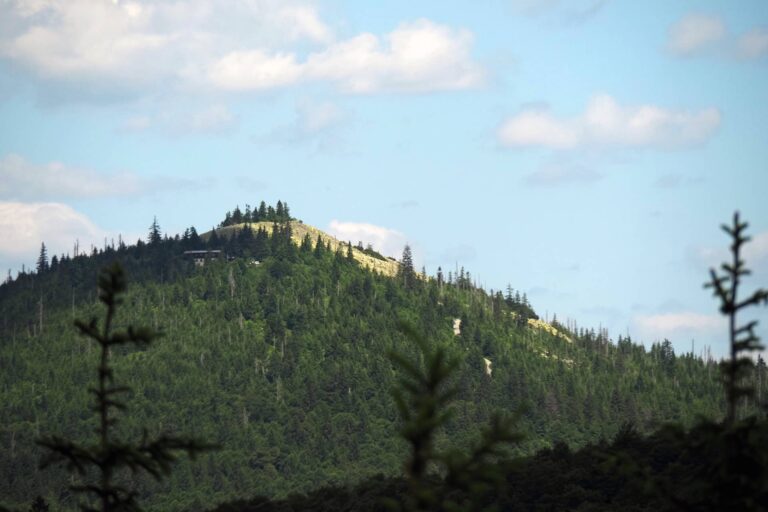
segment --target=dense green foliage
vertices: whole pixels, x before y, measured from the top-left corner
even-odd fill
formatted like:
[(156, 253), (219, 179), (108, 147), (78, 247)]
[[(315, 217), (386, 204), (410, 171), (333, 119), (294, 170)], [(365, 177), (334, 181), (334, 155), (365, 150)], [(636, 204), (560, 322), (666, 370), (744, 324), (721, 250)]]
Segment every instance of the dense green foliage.
[[(71, 329), (72, 318), (96, 313), (94, 277), (97, 269), (112, 260), (120, 260), (135, 283), (127, 292), (125, 310), (117, 313), (116, 325), (148, 325), (165, 331), (166, 336), (151, 349), (115, 348), (114, 368), (133, 390), (130, 415), (117, 427), (120, 434), (188, 433), (222, 445), (221, 451), (204, 455), (196, 466), (183, 461), (166, 482), (139, 481), (142, 501), (159, 510), (199, 509), (239, 497), (257, 495), (279, 497), (328, 485), (343, 485), (377, 474), (400, 474), (407, 446), (395, 436), (400, 421), (389, 392), (397, 376), (388, 351), (415, 357), (416, 351), (397, 330), (396, 319), (403, 317), (459, 361), (454, 415), (434, 442), (438, 446), (472, 447), (481, 427), (499, 410), (512, 411), (533, 403), (517, 425), (528, 437), (515, 453), (527, 455), (561, 440), (574, 448), (614, 434), (628, 420), (646, 432), (671, 419), (690, 425), (697, 415), (720, 416), (723, 410), (716, 365), (656, 344), (648, 351), (623, 337), (614, 345), (605, 333), (563, 328), (559, 336), (520, 321), (523, 305), (534, 315), (530, 304), (473, 287), (467, 273), (446, 279), (387, 278), (361, 268), (342, 253), (332, 253), (321, 245), (291, 243), (289, 225), (278, 225), (274, 235), (243, 230), (227, 241), (211, 236), (204, 245), (193, 229), (178, 238), (152, 237), (149, 243), (97, 250), (87, 257), (65, 258), (37, 274), (24, 274), (0, 287), (0, 418), (0, 495), (10, 503), (27, 504), (39, 493), (56, 507), (74, 505), (65, 472), (40, 474), (36, 468), (41, 453), (32, 440), (44, 432), (80, 439), (90, 435), (87, 386), (98, 354)], [(202, 247), (226, 249), (235, 259), (210, 261), (198, 269), (181, 253)], [(453, 335), (454, 319), (461, 319), (461, 334)], [(492, 362), (493, 374), (487, 375), (485, 358)]]
[(139, 492), (118, 482), (122, 472), (129, 470), (134, 474), (144, 472), (159, 480), (168, 474), (179, 452), (185, 452), (193, 457), (214, 447), (197, 440), (162, 435), (155, 439), (148, 438), (145, 432), (138, 444), (115, 438), (113, 432), (118, 422), (117, 411), (125, 413), (127, 406), (119, 397), (130, 391), (129, 387), (117, 384), (110, 362), (112, 350), (130, 343), (145, 347), (161, 335), (148, 327), (129, 326), (123, 330), (114, 330), (112, 324), (117, 308), (122, 302), (121, 294), (127, 289), (124, 272), (118, 263), (101, 271), (98, 283), (100, 301), (106, 308), (104, 319), (100, 321), (94, 317), (88, 322), (77, 320), (75, 324), (81, 334), (97, 344), (100, 352), (97, 370), (97, 387), (89, 388), (95, 399), (93, 409), (97, 416), (96, 440), (90, 444), (54, 436), (38, 439), (36, 443), (48, 451), (41, 464), (41, 470), (56, 463), (65, 463), (69, 471), (78, 473), (83, 481), (69, 487), (70, 491), (94, 499), (80, 503), (82, 512), (140, 512), (141, 508), (136, 499)]
[[(577, 510), (584, 511), (654, 512), (665, 511), (758, 511), (768, 509), (768, 421), (753, 418), (729, 427), (706, 422), (688, 431), (675, 427), (665, 428), (649, 436), (641, 436), (630, 428), (622, 429), (611, 442), (601, 441), (573, 451), (562, 441), (533, 455), (499, 464), (499, 472), (504, 475), (504, 483), (482, 496), (473, 495), (473, 506), (479, 510), (500, 510), (512, 512)], [(328, 487), (278, 500), (256, 497), (220, 505), (214, 512), (387, 512), (391, 501), (402, 503), (408, 494), (407, 480), (400, 478), (384, 478), (379, 476), (347, 487)], [(446, 496), (460, 502), (467, 494), (460, 491), (445, 489)]]
[(278, 201), (275, 207), (269, 206), (262, 200), (259, 207), (252, 210), (250, 205), (246, 205), (245, 211), (240, 210), (239, 206), (236, 206), (234, 210), (225, 214), (225, 218), (219, 225), (219, 227), (225, 227), (245, 223), (270, 222), (276, 222), (280, 223), (292, 220), (287, 202)]
[[(405, 468), (405, 486), (400, 479), (371, 479), (353, 488), (327, 488), (276, 502), (261, 498), (222, 505), (217, 512), (329, 510), (411, 510), (415, 511), (526, 510), (670, 510), (703, 511), (718, 510), (761, 511), (768, 509), (768, 423), (765, 406), (744, 400), (755, 397), (755, 375), (759, 380), (764, 362), (760, 357), (756, 363), (742, 354), (763, 348), (754, 332), (755, 321), (739, 326), (736, 315), (746, 308), (768, 302), (768, 290), (756, 289), (745, 300), (737, 294), (743, 277), (750, 274), (740, 256), (741, 246), (750, 239), (743, 234), (747, 226), (735, 213), (732, 227), (722, 226), (731, 237), (732, 262), (721, 265), (726, 274), (721, 278), (713, 268), (708, 286), (712, 288), (721, 305), (721, 312), (729, 318), (731, 357), (721, 363), (728, 413), (721, 421), (701, 417), (691, 430), (679, 423), (668, 424), (652, 435), (643, 438), (630, 423), (624, 425), (611, 444), (591, 445), (573, 454), (567, 444), (558, 442), (552, 450), (543, 450), (532, 457), (511, 459), (495, 449), (499, 442), (520, 439), (510, 428), (495, 421), (478, 449), (446, 458), (435, 452), (432, 437), (452, 413), (451, 400), (457, 392), (452, 379), (456, 364), (440, 345), (431, 344), (410, 329), (411, 336), (422, 351), (422, 362), (409, 360), (396, 352), (392, 355), (404, 375), (395, 390), (395, 399), (404, 421), (400, 434), (412, 447)], [(473, 461), (477, 464), (460, 464), (464, 478), (456, 479), (454, 461)], [(495, 455), (489, 464), (476, 454)], [(670, 353), (671, 347), (666, 340), (661, 351)], [(439, 470), (441, 461), (448, 467)]]

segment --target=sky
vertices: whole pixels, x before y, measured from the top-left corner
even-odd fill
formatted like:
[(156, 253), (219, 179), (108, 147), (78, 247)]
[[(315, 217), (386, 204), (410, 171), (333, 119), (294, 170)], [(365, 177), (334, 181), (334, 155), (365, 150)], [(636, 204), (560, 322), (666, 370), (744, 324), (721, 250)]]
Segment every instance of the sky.
[[(114, 239), (144, 239), (155, 215), (164, 233), (175, 234), (190, 226), (206, 232), (236, 206), (287, 201), (294, 216), (355, 244), (359, 240), (397, 258), (407, 242), (429, 274), (465, 267), (484, 289), (524, 291), (540, 315), (632, 337), (646, 345), (669, 338), (678, 353), (709, 348), (714, 356), (726, 354), (726, 326), (710, 293), (702, 288), (709, 269), (727, 258), (729, 240), (719, 228), (738, 209), (749, 222), (752, 241), (744, 252), (753, 285), (768, 286), (768, 5), (762, 0), (718, 1), (518, 0), (370, 2), (335, 0), (144, 0), (0, 0), (0, 268), (14, 272), (34, 264), (43, 241), (51, 254), (71, 253), (76, 239), (82, 249)], [(747, 316), (763, 321), (758, 333), (768, 339), (768, 308), (760, 307)]]

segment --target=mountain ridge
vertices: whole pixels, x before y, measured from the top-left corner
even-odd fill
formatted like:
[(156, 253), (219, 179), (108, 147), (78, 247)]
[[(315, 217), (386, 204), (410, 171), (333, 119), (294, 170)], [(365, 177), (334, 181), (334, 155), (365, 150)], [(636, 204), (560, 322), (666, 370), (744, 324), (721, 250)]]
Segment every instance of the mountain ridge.
[[(399, 318), (412, 322), (430, 340), (461, 360), (455, 381), (459, 388), (454, 417), (437, 441), (467, 447), (494, 411), (516, 411), (525, 403), (534, 404), (521, 418), (520, 427), (529, 437), (516, 453), (530, 453), (561, 440), (577, 447), (613, 435), (626, 420), (646, 431), (667, 420), (690, 422), (698, 415), (720, 415), (722, 400), (715, 364), (686, 354), (675, 355), (669, 346), (655, 344), (648, 350), (621, 336), (616, 343), (600, 332), (539, 323), (532, 309), (516, 300), (513, 293), (492, 295), (474, 286), (463, 273), (448, 280), (396, 278), (365, 268), (343, 250), (297, 243), (292, 222), (270, 224), (277, 227), (241, 245), (242, 230), (222, 231), (217, 249), (231, 251), (237, 258), (216, 260), (197, 268), (182, 252), (211, 244), (194, 234), (170, 238), (151, 232), (149, 242), (77, 256), (0, 286), (0, 417), (8, 418), (0, 427), (0, 494), (20, 504), (37, 493), (64, 509), (72, 509), (65, 473), (53, 471), (43, 477), (35, 470), (39, 454), (33, 440), (44, 432), (75, 438), (88, 437), (91, 426), (84, 419), (94, 354), (70, 326), (73, 318), (89, 318), (97, 309), (93, 283), (97, 269), (110, 261), (119, 260), (133, 277), (118, 324), (147, 325), (165, 330), (165, 337), (152, 349), (122, 350), (115, 355), (115, 371), (134, 389), (130, 413), (120, 425), (128, 433), (186, 432), (224, 446), (221, 452), (205, 455), (197, 465), (184, 460), (166, 483), (141, 482), (148, 505), (161, 510), (200, 510), (232, 499), (260, 494), (275, 498), (328, 485), (344, 485), (380, 473), (392, 476), (400, 471), (404, 445), (395, 435), (399, 421), (389, 393), (397, 375), (386, 354), (393, 350), (412, 355), (414, 350), (396, 329)], [(456, 334), (451, 326), (458, 318), (461, 328)], [(485, 359), (493, 362), (489, 376)], [(258, 252), (259, 265), (250, 264)]]

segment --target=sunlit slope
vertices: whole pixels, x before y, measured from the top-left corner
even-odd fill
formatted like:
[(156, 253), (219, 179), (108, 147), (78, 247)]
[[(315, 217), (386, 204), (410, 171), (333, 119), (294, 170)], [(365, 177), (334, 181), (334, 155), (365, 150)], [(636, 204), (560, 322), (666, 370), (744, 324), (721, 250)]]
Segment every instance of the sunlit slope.
[[(319, 235), (323, 243), (330, 243), (331, 248), (334, 252), (340, 247), (345, 253), (350, 241), (342, 241), (315, 227), (299, 221), (291, 221), (292, 238), (298, 246), (308, 233), (314, 246)], [(359, 250), (353, 245), (352, 249), (354, 258), (363, 266), (386, 276), (395, 276), (399, 266), (398, 262), (390, 258), (380, 259)], [(249, 226), (254, 232), (262, 228), (271, 234), (274, 224), (270, 222), (247, 223), (236, 224), (216, 229), (217, 236), (228, 237)], [(201, 235), (202, 239), (207, 241), (212, 232), (207, 232)]]

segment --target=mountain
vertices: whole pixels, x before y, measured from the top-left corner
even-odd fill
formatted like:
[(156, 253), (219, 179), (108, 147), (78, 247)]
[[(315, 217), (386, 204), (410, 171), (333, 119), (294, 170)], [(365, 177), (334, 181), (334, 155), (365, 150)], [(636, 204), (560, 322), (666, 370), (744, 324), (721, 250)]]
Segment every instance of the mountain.
[[(40, 453), (33, 440), (46, 433), (87, 440), (93, 431), (87, 388), (94, 381), (97, 351), (72, 328), (73, 319), (99, 315), (94, 283), (98, 268), (117, 259), (132, 280), (116, 324), (149, 325), (163, 330), (165, 337), (149, 348), (116, 350), (113, 358), (117, 380), (132, 387), (129, 408), (117, 428), (126, 435), (165, 432), (189, 434), (220, 444), (222, 449), (193, 461), (182, 461), (165, 482), (142, 481), (142, 503), (155, 510), (199, 510), (235, 499), (259, 494), (277, 498), (327, 485), (355, 482), (377, 474), (399, 474), (406, 447), (396, 434), (399, 422), (390, 392), (398, 373), (387, 355), (392, 349), (413, 358), (417, 352), (396, 328), (399, 320), (408, 321), (429, 339), (462, 360), (455, 379), (460, 389), (453, 417), (437, 443), (468, 446), (494, 412), (524, 410), (518, 428), (528, 436), (516, 453), (529, 454), (560, 441), (575, 448), (613, 436), (626, 421), (647, 432), (666, 421), (692, 422), (697, 415), (721, 416), (723, 407), (716, 365), (688, 354), (676, 355), (669, 344), (655, 344), (648, 350), (624, 337), (611, 341), (605, 332), (540, 321), (531, 305), (513, 293), (487, 292), (475, 286), (463, 269), (457, 276), (422, 276), (368, 248), (353, 247), (285, 214), (282, 218), (238, 222), (230, 221), (201, 236), (192, 227), (176, 237), (161, 236), (155, 222), (147, 242), (93, 250), (90, 254), (59, 258), (0, 286), (0, 495), (8, 504), (28, 504), (38, 493), (57, 507), (72, 509), (76, 504), (66, 488), (70, 478), (63, 469), (38, 472)], [(215, 251), (198, 266), (186, 251)]]

